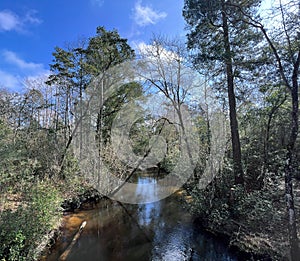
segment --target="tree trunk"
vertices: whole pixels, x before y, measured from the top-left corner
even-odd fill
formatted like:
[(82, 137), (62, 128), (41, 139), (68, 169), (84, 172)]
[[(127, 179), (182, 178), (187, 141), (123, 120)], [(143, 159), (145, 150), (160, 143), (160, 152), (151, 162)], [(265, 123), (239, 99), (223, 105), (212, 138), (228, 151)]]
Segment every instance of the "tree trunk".
[(228, 95), (229, 105), (230, 121), (231, 137), (232, 145), (234, 170), (235, 180), (235, 184), (239, 184), (244, 185), (244, 181), (242, 165), (241, 156), (241, 150), (239, 134), (238, 128), (238, 124), (236, 110), (236, 103), (234, 89), (234, 81), (232, 63), (231, 51), (229, 37), (229, 33), (227, 16), (226, 11), (225, 4), (226, 3), (222, 2), (222, 19), (224, 43), (225, 55), (225, 59), (227, 82)]
[(291, 258), (292, 261), (296, 261), (299, 260), (300, 253), (298, 241), (296, 220), (294, 203), (293, 188), (292, 176), (295, 169), (295, 165), (297, 165), (295, 147), (296, 141), (298, 134), (298, 119), (299, 115), (298, 92), (298, 79), (300, 60), (300, 49), (298, 52), (296, 61), (292, 61), (293, 66), (292, 83), (291, 87), (285, 73), (284, 68), (282, 64), (282, 61), (278, 53), (276, 48), (272, 42), (263, 26), (260, 24), (255, 26), (260, 28), (273, 52), (278, 65), (280, 75), (288, 90), (290, 91), (292, 100), (291, 130), (288, 144), (287, 149), (286, 161), (284, 169), (285, 179), (285, 190), (286, 204), (289, 222), (288, 223), (289, 238)]
[(86, 225), (87, 222), (85, 221), (83, 221), (79, 229), (73, 238), (69, 246), (68, 247), (59, 258), (60, 261), (62, 261), (66, 260), (70, 253), (72, 249), (76, 243), (80, 236), (83, 230)]
[(295, 211), (294, 203), (293, 186), (292, 178), (295, 170), (295, 165), (297, 164), (296, 159), (295, 146), (298, 133), (298, 113), (299, 109), (298, 100), (298, 83), (297, 79), (298, 75), (298, 68), (295, 67), (292, 79), (293, 81), (293, 85), (291, 89), (292, 103), (292, 108), (291, 131), (287, 151), (287, 155), (285, 169), (285, 188), (286, 204), (289, 222), (288, 223), (289, 238), (291, 253), (291, 260), (294, 261), (299, 260), (300, 253), (299, 248), (299, 242), (297, 234), (296, 218)]

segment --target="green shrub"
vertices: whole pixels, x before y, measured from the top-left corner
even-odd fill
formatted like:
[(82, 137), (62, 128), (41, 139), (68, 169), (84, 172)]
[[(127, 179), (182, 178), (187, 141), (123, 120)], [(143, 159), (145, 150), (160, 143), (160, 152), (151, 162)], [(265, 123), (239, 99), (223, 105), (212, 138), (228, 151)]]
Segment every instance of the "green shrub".
[(27, 202), (24, 202), (16, 211), (8, 210), (2, 212), (0, 218), (0, 258), (8, 261), (35, 260), (37, 254), (37, 246), (42, 240), (45, 234), (47, 234), (50, 230), (54, 228), (58, 221), (58, 212), (61, 200), (59, 192), (52, 186), (45, 183), (40, 183), (35, 185), (28, 191)]

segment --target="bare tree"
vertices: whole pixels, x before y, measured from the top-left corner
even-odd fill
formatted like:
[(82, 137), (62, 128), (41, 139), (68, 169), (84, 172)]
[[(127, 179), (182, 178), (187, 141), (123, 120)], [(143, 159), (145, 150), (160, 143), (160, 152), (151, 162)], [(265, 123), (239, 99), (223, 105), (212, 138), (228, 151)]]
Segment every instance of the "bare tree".
[(164, 96), (168, 103), (170, 103), (174, 110), (178, 118), (178, 124), (182, 133), (183, 140), (179, 143), (185, 144), (187, 150), (191, 165), (194, 166), (196, 162), (194, 160), (193, 155), (193, 144), (189, 144), (187, 137), (189, 133), (184, 123), (184, 117), (186, 117), (183, 112), (188, 110), (188, 101), (190, 100), (193, 90), (200, 87), (200, 79), (196, 72), (190, 69), (186, 60), (187, 54), (184, 43), (178, 39), (170, 39), (160, 36), (154, 36), (150, 45), (141, 44), (139, 50), (140, 58), (138, 64), (139, 76), (146, 81), (146, 85), (150, 85), (150, 89), (155, 89)]

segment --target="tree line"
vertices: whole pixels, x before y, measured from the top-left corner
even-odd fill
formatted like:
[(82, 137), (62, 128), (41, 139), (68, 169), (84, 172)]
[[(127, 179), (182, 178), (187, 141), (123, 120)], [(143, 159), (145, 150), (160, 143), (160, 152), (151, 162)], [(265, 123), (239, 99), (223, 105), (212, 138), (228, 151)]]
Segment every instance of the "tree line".
[[(104, 190), (113, 182), (101, 167), (103, 163), (122, 180), (126, 180), (136, 168), (143, 167), (142, 160), (151, 154), (150, 140), (153, 135), (161, 135), (167, 144), (163, 158), (157, 165), (160, 170), (170, 173), (180, 158), (182, 144), (186, 143), (189, 158), (196, 170), (184, 186), (194, 199), (188, 206), (210, 230), (229, 234), (231, 243), (243, 249), (283, 259), (287, 256), (296, 261), (299, 255), (296, 208), (294, 198), (294, 186), (299, 178), (298, 97), (298, 79), (300, 59), (299, 36), (299, 6), (297, 1), (279, 2), (270, 9), (268, 14), (261, 12), (264, 6), (260, 0), (236, 1), (215, 0), (211, 1), (185, 0), (182, 14), (186, 22), (187, 37), (186, 44), (181, 40), (157, 35), (147, 44), (143, 45), (136, 51), (114, 30), (108, 31), (103, 27), (97, 27), (95, 36), (72, 43), (63, 48), (55, 47), (49, 77), (24, 81), (24, 93), (15, 93), (2, 89), (0, 99), (1, 191), (6, 198), (17, 194), (22, 204), (14, 208), (9, 204), (8, 208), (25, 209), (29, 201), (36, 202), (38, 194), (44, 192), (44, 181), (50, 182), (53, 187), (53, 201), (71, 190), (76, 193), (91, 184)], [(10, 237), (0, 250), (0, 257), (13, 257), (18, 252), (25, 258), (32, 254), (29, 246), (34, 234), (4, 226), (3, 219), (12, 212), (3, 207), (1, 216), (3, 231), (10, 230)], [(128, 145), (138, 157), (126, 158), (128, 151), (115, 151), (112, 129), (122, 117), (133, 121), (132, 126), (128, 126)], [(197, 160), (192, 153), (196, 148), (185, 140), (191, 129), (184, 127), (184, 110), (190, 113), (197, 136)], [(211, 166), (207, 186), (198, 186), (207, 166)], [(87, 157), (92, 145), (85, 149), (84, 142), (90, 138), (96, 150), (92, 157)], [(132, 103), (141, 113), (138, 120), (130, 109)], [(162, 116), (165, 112), (177, 116), (173, 119)], [(222, 112), (225, 118), (216, 118), (216, 112)], [(80, 168), (80, 161), (86, 162), (85, 169)], [(108, 98), (103, 94), (112, 88)], [(128, 108), (127, 115), (122, 114), (123, 108)], [(40, 209), (32, 211), (45, 211), (41, 202)], [(155, 97), (155, 102), (148, 101), (150, 96)], [(92, 112), (87, 109), (96, 102)], [(2, 197), (3, 205), (10, 201)], [(30, 215), (19, 210), (18, 215)], [(214, 145), (214, 139), (223, 141)], [(77, 123), (88, 122), (88, 126)]]
[[(284, 175), (286, 205), (288, 216), (288, 231), (291, 250), (291, 259), (296, 260), (299, 255), (299, 251), (295, 212), (293, 189), (293, 178), (297, 177), (298, 167), (298, 160), (297, 145), (299, 113), (298, 104), (298, 80), (300, 56), (299, 41), (299, 4), (296, 0), (285, 3), (279, 0), (268, 15), (259, 12), (259, 8), (263, 8), (262, 1), (209, 1), (209, 3), (202, 1), (186, 0), (184, 7), (183, 14), (188, 26), (188, 46), (193, 52), (193, 61), (196, 66), (207, 65), (209, 70), (205, 68), (203, 73), (210, 74), (217, 74), (223, 78), (223, 84), (226, 88), (230, 119), (233, 165), (233, 170), (235, 174), (235, 183), (247, 188), (246, 174), (243, 165), (239, 125), (238, 127), (237, 101), (244, 98), (239, 96), (247, 91), (251, 85), (256, 85), (259, 91), (258, 96), (268, 92), (274, 93), (266, 98), (270, 104), (266, 129), (265, 139), (260, 146), (264, 146), (264, 155), (255, 155), (265, 160), (261, 162), (262, 172), (259, 177), (264, 176), (266, 172), (271, 171), (269, 158), (275, 156), (270, 154), (271, 150), (270, 143), (270, 129), (274, 114), (287, 103), (286, 113), (287, 123), (287, 136), (282, 148), (284, 152), (280, 155), (281, 161), (281, 171)], [(261, 104), (254, 104), (259, 108)], [(277, 95), (273, 94), (277, 91)]]

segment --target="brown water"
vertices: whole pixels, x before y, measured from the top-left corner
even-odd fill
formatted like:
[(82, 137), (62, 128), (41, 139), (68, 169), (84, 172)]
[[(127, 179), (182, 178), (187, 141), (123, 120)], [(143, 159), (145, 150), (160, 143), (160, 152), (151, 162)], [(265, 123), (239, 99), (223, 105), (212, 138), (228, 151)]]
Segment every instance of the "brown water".
[[(113, 261), (117, 260), (132, 261), (145, 261), (149, 260), (158, 261), (209, 260), (213, 261), (226, 260), (238, 260), (227, 248), (222, 242), (210, 236), (202, 231), (194, 225), (192, 216), (184, 209), (180, 200), (180, 196), (175, 194), (170, 197), (155, 203), (141, 204), (136, 205), (126, 204), (123, 205), (109, 200), (104, 200), (91, 210), (85, 210), (69, 215), (65, 217), (65, 224), (62, 237), (46, 260), (49, 261), (59, 260), (60, 255), (65, 251), (82, 222), (86, 219), (87, 223), (79, 239), (74, 246), (66, 260), (71, 261)], [(138, 183), (155, 182), (155, 179), (151, 177), (137, 177)], [(151, 194), (153, 192), (144, 190), (141, 193)]]

